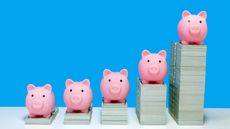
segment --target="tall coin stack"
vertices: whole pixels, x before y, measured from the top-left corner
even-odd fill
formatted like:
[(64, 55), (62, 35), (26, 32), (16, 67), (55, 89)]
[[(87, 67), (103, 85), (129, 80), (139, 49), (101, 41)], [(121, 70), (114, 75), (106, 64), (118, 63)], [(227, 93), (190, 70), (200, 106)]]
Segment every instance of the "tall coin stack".
[(137, 86), (136, 105), (136, 113), (139, 120), (140, 124), (145, 125), (165, 125), (166, 123), (166, 88), (165, 84), (142, 84), (142, 83), (138, 78), (137, 80)]
[(173, 43), (171, 46), (171, 64), (170, 62), (171, 67), (169, 83), (169, 112), (171, 115), (179, 125), (202, 125), (204, 122), (204, 92), (205, 88), (206, 54), (206, 45), (182, 45), (179, 43)]

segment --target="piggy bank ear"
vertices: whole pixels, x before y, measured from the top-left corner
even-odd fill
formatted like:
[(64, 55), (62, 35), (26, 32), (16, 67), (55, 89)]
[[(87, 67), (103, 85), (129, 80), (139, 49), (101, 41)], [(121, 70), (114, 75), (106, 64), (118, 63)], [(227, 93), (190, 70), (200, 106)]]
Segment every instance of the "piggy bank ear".
[(207, 17), (207, 12), (205, 11), (201, 11), (198, 15), (203, 18), (206, 19)]
[(74, 84), (74, 81), (70, 79), (67, 79), (65, 85), (66, 83), (66, 87), (71, 85)]
[(109, 69), (105, 69), (103, 73), (103, 75), (104, 77), (112, 73)]
[(126, 69), (122, 69), (120, 72), (121, 74), (127, 77), (128, 77), (128, 71)]
[(165, 59), (167, 54), (165, 50), (161, 50), (158, 54), (163, 57), (164, 57)]
[(52, 88), (50, 84), (46, 84), (43, 88), (49, 91), (52, 91)]
[(90, 86), (90, 81), (87, 79), (86, 79), (82, 81), (82, 85), (83, 84), (87, 86)]
[(147, 50), (143, 50), (142, 53), (142, 57), (152, 54)]
[(28, 92), (36, 88), (33, 84), (29, 84), (27, 87), (27, 90)]
[(188, 10), (184, 10), (182, 14), (182, 18), (186, 17), (187, 16), (191, 15), (191, 14)]

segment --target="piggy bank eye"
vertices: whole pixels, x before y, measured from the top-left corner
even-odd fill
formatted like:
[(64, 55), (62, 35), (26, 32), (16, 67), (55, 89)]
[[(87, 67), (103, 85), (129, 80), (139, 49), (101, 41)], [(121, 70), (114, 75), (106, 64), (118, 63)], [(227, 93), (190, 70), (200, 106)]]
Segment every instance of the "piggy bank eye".
[(150, 62), (150, 60), (147, 60), (147, 62)]
[(34, 97), (33, 93), (31, 96), (32, 97)]
[(190, 23), (190, 20), (188, 20), (188, 23)]
[(199, 22), (202, 23), (201, 19)]
[(159, 60), (159, 63), (161, 63), (161, 60)]
[(70, 92), (72, 92), (72, 89), (70, 89)]
[(124, 81), (122, 80), (121, 78), (120, 82)]
[(83, 88), (81, 91), (82, 92), (84, 92)]
[(45, 97), (45, 95), (42, 96)]
[(111, 82), (111, 79), (107, 80), (110, 82)]

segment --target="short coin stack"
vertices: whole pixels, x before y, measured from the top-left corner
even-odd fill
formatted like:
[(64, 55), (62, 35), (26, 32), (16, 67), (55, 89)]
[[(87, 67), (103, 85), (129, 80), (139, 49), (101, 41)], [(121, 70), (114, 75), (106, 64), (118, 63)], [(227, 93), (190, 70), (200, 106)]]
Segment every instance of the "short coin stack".
[(58, 113), (59, 109), (58, 111), (58, 108), (54, 108), (56, 109), (52, 112), (50, 117), (48, 118), (41, 118), (43, 117), (35, 118), (30, 118), (28, 115), (25, 119), (25, 124), (30, 125), (36, 124), (37, 125), (48, 125), (52, 123)]
[(64, 119), (63, 124), (68, 125), (86, 125), (90, 124), (91, 120), (92, 112), (92, 108), (90, 108), (88, 113), (80, 113), (82, 112), (76, 113), (70, 113), (66, 112), (65, 115)]
[(138, 78), (137, 81), (137, 86), (136, 105), (136, 110), (137, 116), (139, 120), (140, 124), (145, 125), (165, 125), (166, 123), (166, 88), (165, 84), (142, 84), (142, 83)]
[(101, 119), (101, 124), (110, 125), (127, 125), (128, 123), (128, 108), (127, 103), (104, 103), (102, 104)]
[(173, 43), (171, 47), (171, 67), (169, 85), (169, 89), (170, 93), (169, 98), (169, 111), (171, 115), (179, 125), (202, 125), (204, 122), (204, 99), (205, 81), (206, 59), (206, 45), (182, 45), (179, 43)]

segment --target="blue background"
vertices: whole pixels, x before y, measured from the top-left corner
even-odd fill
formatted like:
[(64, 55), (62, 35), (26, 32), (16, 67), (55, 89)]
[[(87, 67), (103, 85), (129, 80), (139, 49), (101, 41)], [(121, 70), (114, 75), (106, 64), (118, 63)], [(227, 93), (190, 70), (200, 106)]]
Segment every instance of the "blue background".
[[(205, 107), (230, 107), (230, 87), (228, 83), (229, 73), (229, 48), (229, 34), (230, 24), (229, 11), (230, 13), (229, 3), (225, 0), (176, 0), (128, 1), (120, 0), (112, 1), (108, 0), (102, 1), (90, 1), (86, 0), (81, 2), (77, 1), (41, 1), (29, 0), (28, 1), (14, 0), (0, 1), (0, 88), (0, 106), (25, 106), (26, 87), (28, 83), (32, 83), (36, 85), (52, 84), (58, 106), (64, 106), (63, 97), (65, 79), (70, 78), (74, 80), (82, 80), (86, 78), (90, 79), (94, 95), (93, 106), (101, 106), (101, 95), (99, 87), (102, 73), (105, 68), (109, 68), (113, 71), (118, 71), (123, 68), (129, 69), (129, 78), (131, 86), (131, 90), (128, 98), (129, 106), (135, 106), (136, 80), (138, 76), (137, 66), (143, 49), (147, 49), (153, 52), (157, 52), (162, 49), (168, 50), (168, 64), (169, 62), (169, 53), (171, 41), (178, 41), (177, 28), (178, 21), (180, 20), (182, 11), (186, 9), (195, 14), (202, 10), (206, 10), (208, 14), (207, 20), (209, 29), (205, 42), (208, 46), (207, 61), (206, 91), (205, 98)], [(168, 84), (168, 75), (166, 81)]]

